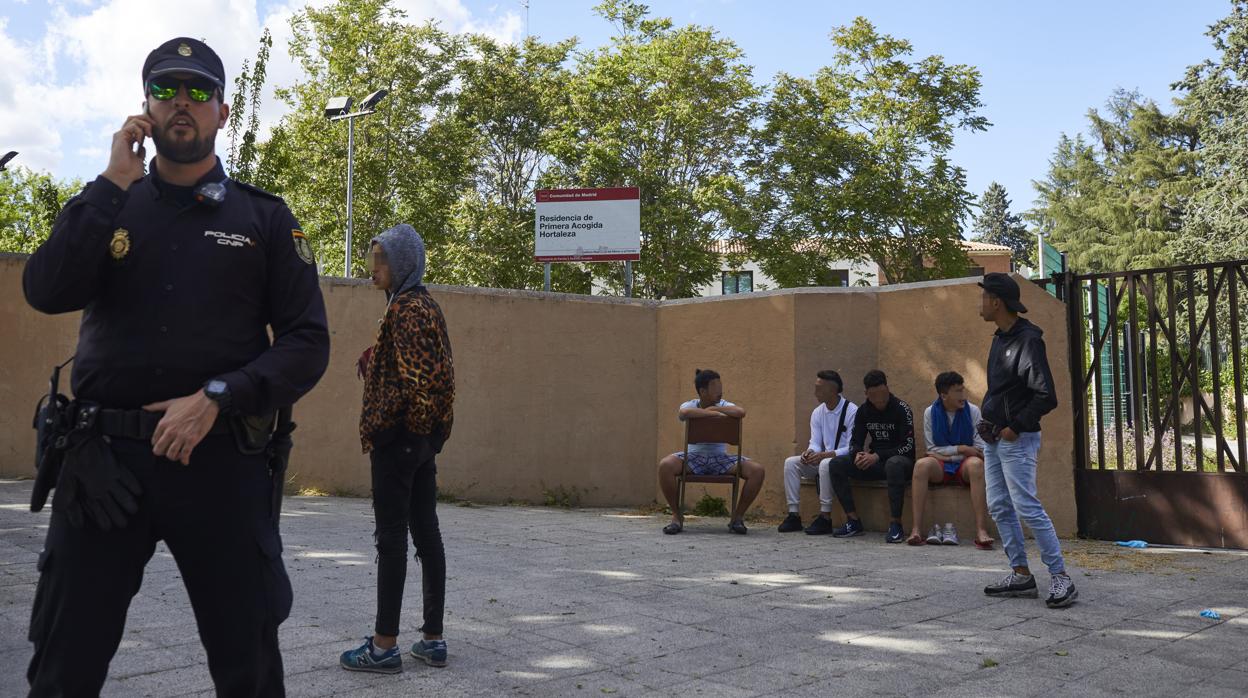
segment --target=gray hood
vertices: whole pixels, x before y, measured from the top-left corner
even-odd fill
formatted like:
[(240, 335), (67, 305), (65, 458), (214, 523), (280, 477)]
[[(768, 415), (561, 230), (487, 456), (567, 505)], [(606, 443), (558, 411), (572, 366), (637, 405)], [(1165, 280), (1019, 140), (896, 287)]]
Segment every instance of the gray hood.
[(426, 263), (426, 254), (423, 239), (410, 225), (400, 224), (387, 230), (373, 239), (372, 243), (380, 245), (386, 254), (395, 286), (392, 295), (405, 292), (422, 284)]

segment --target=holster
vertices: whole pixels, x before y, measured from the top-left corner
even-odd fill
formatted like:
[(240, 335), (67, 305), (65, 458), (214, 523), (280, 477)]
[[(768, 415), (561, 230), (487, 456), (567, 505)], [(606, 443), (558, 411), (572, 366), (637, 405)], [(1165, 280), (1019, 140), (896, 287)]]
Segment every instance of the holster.
[(280, 513), (289, 458), (293, 445), (291, 435), (297, 426), (292, 420), (292, 407), (285, 407), (278, 410), (275, 426), (267, 445), (271, 483), (271, 516), (275, 530), (279, 528), (280, 520)]
[(74, 357), (54, 367), (49, 380), (49, 391), (38, 401), (32, 425), (36, 432), (35, 457), (36, 478), (32, 492), (31, 512), (41, 511), (51, 490), (55, 487), (59, 479), (67, 437), (74, 428), (74, 407), (69, 398), (59, 392), (59, 375), (61, 370), (72, 361)]
[(266, 452), (271, 438), (274, 432), (275, 414), (271, 413), (263, 416), (251, 416), (231, 415), (229, 419), (230, 429), (234, 437), (237, 448), (243, 455), (258, 455)]

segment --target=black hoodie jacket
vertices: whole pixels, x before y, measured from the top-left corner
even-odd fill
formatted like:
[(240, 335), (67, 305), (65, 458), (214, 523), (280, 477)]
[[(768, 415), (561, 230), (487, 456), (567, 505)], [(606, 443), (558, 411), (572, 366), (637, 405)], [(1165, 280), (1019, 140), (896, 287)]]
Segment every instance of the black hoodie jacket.
[(878, 410), (868, 399), (857, 409), (851, 440), (850, 458), (864, 450), (866, 435), (871, 435), (870, 451), (879, 455), (882, 462), (893, 456), (905, 456), (913, 459), (915, 455), (914, 422), (912, 410), (909, 405), (890, 393), (889, 401), (883, 410)]
[(1008, 332), (996, 331), (990, 351), (987, 370), (988, 388), (982, 407), (983, 418), (1000, 427), (1008, 427), (1016, 433), (1040, 431), (1040, 418), (1058, 405), (1041, 329), (1026, 319), (1020, 317)]

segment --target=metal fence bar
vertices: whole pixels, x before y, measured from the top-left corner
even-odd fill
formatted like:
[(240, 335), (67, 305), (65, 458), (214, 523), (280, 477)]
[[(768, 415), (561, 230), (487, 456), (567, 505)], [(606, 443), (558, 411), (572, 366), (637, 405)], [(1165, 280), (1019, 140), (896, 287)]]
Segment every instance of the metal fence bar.
[(1109, 287), (1110, 291), (1108, 319), (1111, 349), (1111, 364), (1113, 399), (1113, 415), (1114, 423), (1113, 428), (1116, 447), (1115, 470), (1124, 470), (1123, 463), (1124, 440), (1122, 427), (1123, 419), (1123, 410), (1120, 350), (1118, 337), (1119, 333), (1118, 311), (1121, 298), (1118, 284), (1111, 281)]
[(1186, 294), (1187, 298), (1187, 309), (1189, 328), (1188, 348), (1189, 352), (1188, 360), (1189, 370), (1188, 377), (1193, 395), (1193, 411), (1195, 442), (1195, 460), (1196, 472), (1203, 472), (1203, 445), (1201, 415), (1201, 409), (1202, 397), (1200, 393), (1199, 370), (1199, 341), (1200, 335), (1197, 330), (1196, 317), (1195, 289), (1196, 283), (1196, 268), (1186, 270), (1187, 280)]
[[(1215, 268), (1211, 267), (1207, 270), (1209, 330), (1213, 395), (1212, 424), (1215, 440), (1215, 458), (1218, 472), (1226, 473), (1226, 460), (1224, 454), (1225, 443), (1223, 430), (1220, 367), (1220, 345), (1218, 341), (1218, 326), (1217, 299), (1221, 283)], [(1203, 450), (1203, 442), (1198, 442), (1198, 448)]]
[[(1101, 348), (1103, 341), (1101, 335), (1099, 319), (1100, 283), (1092, 279), (1088, 285), (1091, 292), (1091, 316), (1094, 341), (1094, 346), (1090, 356), (1092, 382), (1095, 399), (1094, 403), (1095, 417), (1094, 422), (1097, 433), (1097, 469), (1105, 469), (1106, 462), (1104, 445), (1105, 435), (1103, 426), (1104, 420), (1103, 393), (1101, 375)], [(1082, 391), (1081, 399), (1086, 401), (1086, 387)], [(1078, 372), (1082, 376), (1082, 369)], [(1082, 385), (1087, 386), (1085, 381)]]
[(1237, 435), (1238, 471), (1242, 474), (1248, 474), (1248, 431), (1245, 427), (1244, 382), (1244, 369), (1242, 361), (1243, 346), (1240, 327), (1240, 318), (1238, 288), (1239, 269), (1232, 269), (1228, 275), (1229, 315), (1232, 355), (1232, 366), (1233, 376), (1240, 384), (1233, 386)]
[(1177, 330), (1177, 308), (1174, 273), (1168, 271), (1166, 275), (1167, 281), (1167, 299), (1169, 320), (1170, 348), (1169, 354), (1170, 374), (1170, 381), (1172, 397), (1172, 408), (1174, 416), (1174, 433), (1175, 467), (1177, 472), (1182, 472), (1182, 447), (1181, 432), (1182, 416), (1180, 407), (1181, 403), (1181, 389), (1178, 368), (1178, 354), (1179, 346)]
[(1158, 365), (1157, 348), (1158, 340), (1157, 325), (1160, 320), (1156, 299), (1156, 275), (1149, 272), (1146, 290), (1146, 299), (1148, 307), (1147, 321), (1149, 334), (1149, 351), (1147, 365), (1147, 372), (1150, 386), (1149, 397), (1149, 420), (1153, 436), (1153, 445), (1144, 469), (1154, 468), (1158, 471), (1162, 470), (1162, 455), (1161, 450), (1164, 430), (1158, 382)]
[[(1071, 374), (1082, 377), (1084, 369), (1084, 354), (1086, 343), (1086, 324), (1084, 312), (1084, 295), (1081, 283), (1074, 274), (1065, 271), (1062, 275), (1061, 283), (1068, 308), (1067, 318), (1069, 343), (1068, 348), (1070, 366), (1075, 367)], [(1071, 402), (1076, 427), (1074, 437), (1075, 469), (1086, 468), (1089, 459), (1088, 428), (1088, 405), (1086, 385), (1077, 379), (1074, 379), (1082, 384), (1074, 386), (1081, 398)]]
[(1143, 414), (1143, 402), (1142, 395), (1144, 382), (1141, 372), (1141, 366), (1144, 353), (1139, 341), (1141, 334), (1138, 324), (1138, 306), (1137, 287), (1140, 282), (1140, 276), (1127, 277), (1128, 289), (1128, 326), (1130, 334), (1129, 357), (1132, 409), (1132, 424), (1134, 432), (1135, 470), (1145, 470), (1145, 465), (1143, 440), (1147, 421)]

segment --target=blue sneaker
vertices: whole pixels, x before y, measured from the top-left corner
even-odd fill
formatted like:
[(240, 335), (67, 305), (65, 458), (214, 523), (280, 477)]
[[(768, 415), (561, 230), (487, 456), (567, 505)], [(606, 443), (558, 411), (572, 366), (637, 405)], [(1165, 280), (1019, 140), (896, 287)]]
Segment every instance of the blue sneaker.
[(848, 519), (844, 525), (836, 528), (832, 531), (832, 535), (837, 538), (858, 536), (863, 534), (864, 530), (863, 525), (860, 520), (854, 519)]
[(886, 543), (901, 543), (904, 538), (903, 530), (900, 523), (892, 522), (889, 527), (888, 532), (885, 539)]
[(344, 652), (340, 659), (341, 666), (346, 670), (355, 671), (392, 674), (402, 672), (402, 658), (398, 646), (390, 648), (379, 656), (375, 653), (372, 637), (365, 638), (364, 644), (355, 649)]
[(423, 660), (429, 665), (435, 667), (443, 667), (447, 666), (447, 644), (445, 640), (421, 640), (413, 645), (411, 649), (411, 653), (413, 657)]

